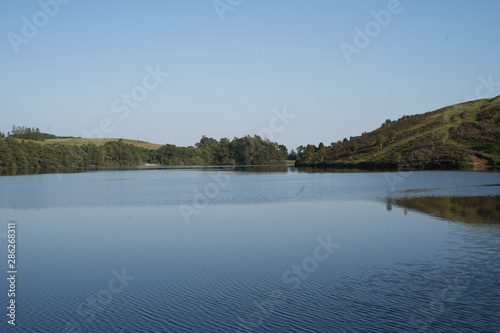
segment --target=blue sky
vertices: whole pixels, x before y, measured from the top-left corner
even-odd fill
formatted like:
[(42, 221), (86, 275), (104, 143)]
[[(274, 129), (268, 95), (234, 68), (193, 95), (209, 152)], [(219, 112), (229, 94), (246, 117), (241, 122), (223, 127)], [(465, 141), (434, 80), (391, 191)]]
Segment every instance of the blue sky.
[[(272, 139), (293, 148), (303, 144), (335, 141), (375, 129), (387, 118), (396, 119), (406, 114), (421, 113), (476, 97), (500, 96), (500, 45), (498, 41), (500, 1), (474, 1), (374, 0), (369, 1), (279, 0), (106, 1), (60, 0), (29, 1), (25, 0), (0, 1), (0, 86), (2, 93), (0, 132), (8, 132), (13, 124), (34, 127), (58, 135), (120, 137), (180, 145), (193, 145), (204, 135), (216, 138), (252, 135), (272, 128)], [(122, 96), (134, 93), (136, 103), (125, 112)], [(284, 108), (292, 116), (284, 123), (276, 120), (276, 110), (283, 112)], [(147, 75), (156, 69), (170, 73), (156, 81)], [(358, 49), (347, 58), (340, 46), (348, 44)], [(355, 44), (356, 27), (366, 35), (362, 43)], [(377, 23), (371, 11), (382, 15)], [(149, 86), (147, 91), (144, 87), (144, 79)]]

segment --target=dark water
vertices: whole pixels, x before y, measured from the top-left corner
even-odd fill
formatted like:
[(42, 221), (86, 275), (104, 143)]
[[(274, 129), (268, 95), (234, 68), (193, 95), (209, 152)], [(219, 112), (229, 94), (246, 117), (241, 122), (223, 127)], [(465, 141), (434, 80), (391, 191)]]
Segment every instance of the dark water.
[[(351, 173), (309, 172), (283, 167), (269, 168), (206, 168), (129, 170), (8, 176), (0, 177), (0, 232), (2, 267), (6, 273), (7, 256), (6, 245), (7, 221), (17, 221), (17, 244), (18, 274), (16, 298), (16, 328), (8, 327), (6, 314), (0, 325), (0, 331), (39, 332), (500, 332), (500, 173), (463, 172)], [(0, 285), (0, 303), (6, 308), (8, 284), (5, 280)]]

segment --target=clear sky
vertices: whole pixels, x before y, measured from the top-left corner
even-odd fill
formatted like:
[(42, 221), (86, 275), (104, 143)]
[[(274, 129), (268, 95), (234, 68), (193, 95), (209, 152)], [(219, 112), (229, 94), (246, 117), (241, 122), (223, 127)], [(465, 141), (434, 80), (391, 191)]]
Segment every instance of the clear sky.
[[(204, 135), (218, 139), (272, 132), (273, 140), (293, 148), (303, 144), (335, 141), (377, 128), (385, 119), (429, 111), (468, 99), (500, 95), (500, 19), (500, 1), (459, 1), (389, 0), (352, 1), (316, 0), (149, 0), (145, 1), (117, 0), (100, 1), (88, 0), (41, 0), (2, 0), (0, 4), (0, 64), (1, 112), (0, 131), (8, 132), (13, 124), (34, 127), (58, 135), (119, 137), (180, 145), (193, 145)], [(284, 112), (291, 114), (284, 124), (272, 110)], [(149, 72), (159, 71), (154, 79)]]

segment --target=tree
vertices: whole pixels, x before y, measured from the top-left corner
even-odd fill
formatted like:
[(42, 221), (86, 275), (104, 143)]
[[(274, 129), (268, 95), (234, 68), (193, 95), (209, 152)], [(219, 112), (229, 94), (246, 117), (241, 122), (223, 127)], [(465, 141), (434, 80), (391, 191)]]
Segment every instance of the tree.
[(311, 155), (316, 152), (316, 147), (313, 145), (308, 144), (305, 150), (304, 155), (306, 157)]
[(376, 144), (380, 146), (381, 148), (383, 144), (386, 140), (386, 137), (384, 135), (380, 134), (378, 134), (376, 138)]
[(397, 133), (393, 130), (391, 130), (390, 132), (389, 130), (388, 137), (391, 141), (395, 138), (396, 134)]
[(296, 148), (297, 152), (297, 158), (300, 159), (304, 157), (305, 149), (305, 147), (301, 145)]
[(12, 164), (13, 160), (11, 152), (7, 143), (6, 140), (0, 139), (0, 168), (4, 168), (8, 167)]
[(448, 138), (448, 132), (447, 130), (439, 129), (433, 132), (432, 131), (431, 138), (434, 140), (439, 141), (444, 144)]
[(323, 143), (324, 142), (320, 142), (317, 150), (320, 155), (325, 155), (326, 153), (326, 149)]
[(10, 137), (5, 139), (6, 142), (11, 153), (12, 158), (11, 160), (12, 162), (11, 167), (14, 168), (14, 164), (16, 168), (24, 168), (28, 167), (28, 165), (25, 152), (21, 149), (21, 145), (25, 144), (24, 143), (20, 143), (15, 140), (14, 138)]
[(20, 139), (35, 140), (43, 141), (45, 139), (51, 139), (56, 138), (58, 137), (52, 134), (42, 133), (41, 133), (39, 129), (33, 127), (31, 128), (23, 126), (19, 126), (13, 125), (12, 130), (12, 132), (9, 132), (8, 135), (9, 136)]
[[(60, 144), (50, 144), (42, 145), (27, 139), (20, 142), (13, 136), (4, 139), (0, 137), (0, 168), (43, 168), (130, 165), (139, 165), (145, 163), (162, 163), (166, 165), (232, 165), (236, 164), (245, 165), (253, 165), (284, 164), (288, 156), (288, 150), (285, 146), (256, 135), (231, 140), (224, 138), (219, 141), (211, 138), (203, 137), (195, 147), (178, 147), (174, 145), (166, 145), (156, 149), (147, 149), (128, 144), (122, 140), (108, 142), (101, 146), (93, 144), (86, 144), (79, 146)], [(12, 127), (15, 135), (27, 133), (33, 137), (38, 130), (18, 127)]]

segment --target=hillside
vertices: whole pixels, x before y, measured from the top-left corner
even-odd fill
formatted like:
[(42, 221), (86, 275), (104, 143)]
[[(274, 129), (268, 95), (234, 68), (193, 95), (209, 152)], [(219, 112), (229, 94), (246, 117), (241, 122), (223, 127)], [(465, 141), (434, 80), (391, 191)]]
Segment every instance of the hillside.
[(387, 120), (381, 127), (371, 132), (339, 142), (335, 143), (328, 147), (316, 147), (308, 145), (301, 158), (296, 161), (296, 166), (326, 166), (342, 168), (381, 169), (480, 169), (500, 166), (500, 96), (490, 99), (484, 99), (453, 105), (434, 111), (411, 116), (404, 116), (396, 121)]
[[(26, 140), (24, 141), (33, 141), (42, 145), (47, 144), (62, 144), (80, 146), (86, 144), (94, 144), (97, 146), (101, 146), (109, 142), (118, 142), (120, 139), (116, 138), (59, 138), (55, 139), (45, 139), (44, 141)], [(151, 143), (143, 141), (126, 139), (121, 139), (125, 143), (133, 145), (137, 147), (149, 149), (158, 149), (164, 145)], [(24, 139), (16, 139), (20, 142)]]

